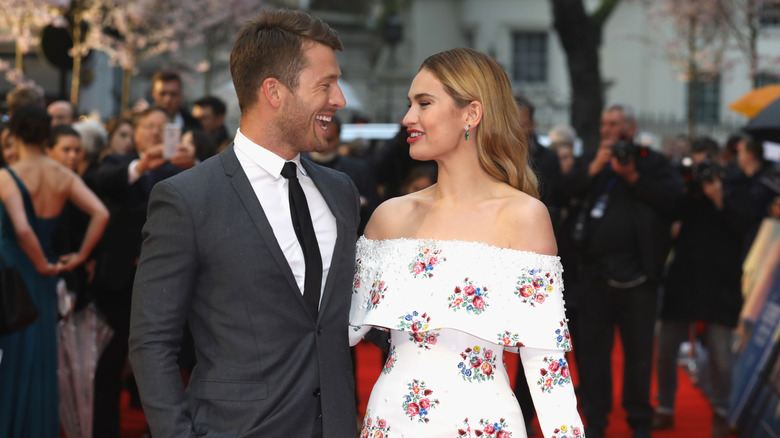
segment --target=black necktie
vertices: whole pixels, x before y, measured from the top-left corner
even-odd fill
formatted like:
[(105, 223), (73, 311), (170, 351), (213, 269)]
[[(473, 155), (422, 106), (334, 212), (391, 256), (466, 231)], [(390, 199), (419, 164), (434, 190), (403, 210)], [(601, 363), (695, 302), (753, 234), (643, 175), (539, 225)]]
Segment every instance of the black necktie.
[(297, 170), (295, 162), (286, 162), (283, 167), (281, 175), (289, 181), (289, 199), (292, 222), (297, 237), (303, 251), (305, 262), (304, 301), (312, 314), (316, 318), (318, 312), (322, 275), (322, 262), (317, 240), (305, 195), (297, 177)]

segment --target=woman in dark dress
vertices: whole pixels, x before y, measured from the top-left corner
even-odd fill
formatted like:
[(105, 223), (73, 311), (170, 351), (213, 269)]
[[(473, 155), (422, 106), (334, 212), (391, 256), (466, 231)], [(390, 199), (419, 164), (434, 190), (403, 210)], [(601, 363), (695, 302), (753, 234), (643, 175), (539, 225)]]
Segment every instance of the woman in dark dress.
[[(0, 337), (0, 436), (5, 437), (43, 437), (50, 438), (59, 436), (56, 328), (56, 274), (62, 271), (69, 271), (83, 262), (100, 238), (108, 219), (108, 210), (75, 173), (46, 156), (43, 146), (49, 135), (50, 118), (43, 107), (28, 105), (18, 108), (13, 114), (9, 127), (19, 153), (19, 162), (0, 170), (0, 251), (6, 263), (20, 269), (41, 316), (35, 323), (19, 331)], [(57, 256), (52, 249), (52, 235), (65, 202), (71, 202), (90, 216), (88, 228), (78, 252)]]

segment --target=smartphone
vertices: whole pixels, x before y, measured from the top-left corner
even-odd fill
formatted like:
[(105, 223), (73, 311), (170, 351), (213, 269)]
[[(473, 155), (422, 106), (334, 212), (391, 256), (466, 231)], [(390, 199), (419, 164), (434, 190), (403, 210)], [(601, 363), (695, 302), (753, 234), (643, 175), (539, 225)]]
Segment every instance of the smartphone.
[(176, 146), (180, 143), (181, 137), (181, 126), (176, 124), (168, 123), (165, 128), (164, 135), (164, 141), (163, 158), (169, 159), (176, 154)]

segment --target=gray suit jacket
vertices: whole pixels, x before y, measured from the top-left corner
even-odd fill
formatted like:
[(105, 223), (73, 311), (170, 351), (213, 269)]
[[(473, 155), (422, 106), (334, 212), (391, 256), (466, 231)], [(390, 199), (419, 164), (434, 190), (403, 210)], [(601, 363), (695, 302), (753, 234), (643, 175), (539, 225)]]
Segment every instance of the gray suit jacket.
[[(320, 424), (324, 438), (355, 437), (356, 431), (354, 380), (347, 336), (352, 277), (354, 273), (356, 230), (359, 220), (359, 194), (347, 175), (304, 161), (304, 166), (326, 201), (337, 222), (337, 239), (317, 321), (309, 314), (291, 270), (232, 147), (192, 169), (155, 185), (151, 195), (142, 251), (133, 291), (130, 356), (148, 422), (155, 438), (192, 436), (225, 437), (318, 437)], [(197, 364), (185, 391), (176, 361), (185, 320), (189, 322), (196, 348)]]

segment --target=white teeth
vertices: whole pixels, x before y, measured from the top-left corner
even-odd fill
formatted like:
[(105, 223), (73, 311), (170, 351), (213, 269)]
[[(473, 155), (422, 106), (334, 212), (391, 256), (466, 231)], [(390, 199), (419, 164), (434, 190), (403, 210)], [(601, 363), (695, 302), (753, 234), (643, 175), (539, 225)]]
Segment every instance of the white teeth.
[(315, 118), (318, 120), (320, 120), (326, 122), (330, 122), (332, 118), (332, 116), (317, 115)]
[(420, 132), (412, 132), (408, 134), (411, 136), (409, 137), (415, 138), (423, 134)]

